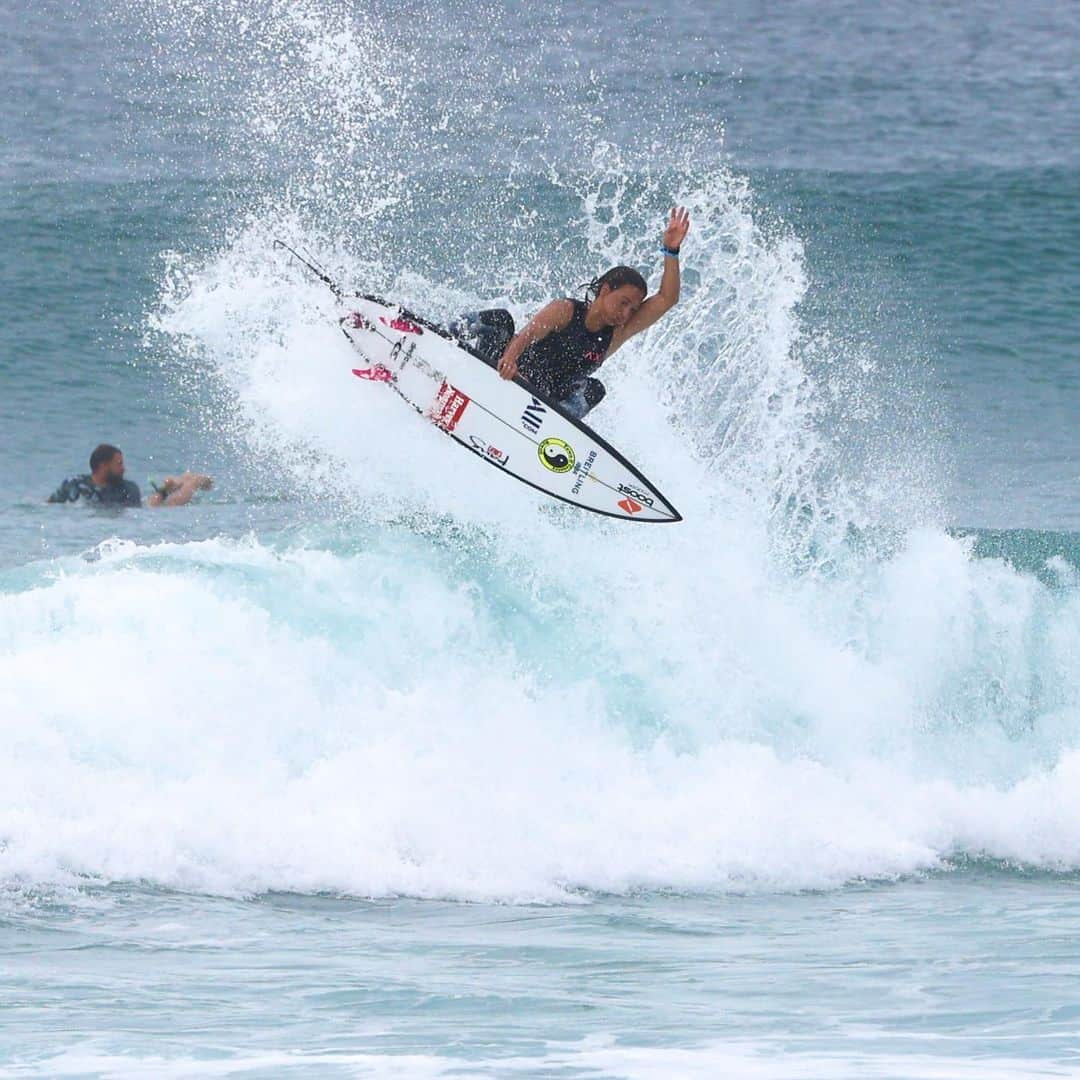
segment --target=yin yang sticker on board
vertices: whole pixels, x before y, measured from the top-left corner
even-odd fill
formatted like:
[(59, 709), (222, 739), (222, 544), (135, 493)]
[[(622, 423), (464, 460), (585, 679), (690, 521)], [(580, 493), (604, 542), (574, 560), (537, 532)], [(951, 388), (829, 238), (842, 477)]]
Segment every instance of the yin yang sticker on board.
[(538, 447), (538, 456), (544, 467), (556, 473), (566, 473), (573, 469), (576, 459), (575, 454), (571, 446), (561, 439), (554, 437), (548, 437), (541, 442)]

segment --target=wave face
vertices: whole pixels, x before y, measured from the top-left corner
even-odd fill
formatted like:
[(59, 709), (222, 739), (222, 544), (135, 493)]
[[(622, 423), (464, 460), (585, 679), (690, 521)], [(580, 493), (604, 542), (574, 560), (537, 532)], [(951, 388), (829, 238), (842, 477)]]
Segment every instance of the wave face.
[(670, 540), (523, 513), (519, 527), (352, 523), (308, 544), (224, 540), (154, 545), (116, 543), (42, 571), (40, 582), (0, 598), (3, 814), (0, 873), (8, 883), (70, 883), (83, 875), (226, 893), (284, 890), (548, 901), (583, 891), (822, 888), (984, 858), (1031, 867), (1075, 869), (1079, 855), (1075, 657), (1080, 611), (1074, 591), (1047, 586), (997, 560), (972, 560), (968, 543), (928, 529), (908, 536), (894, 555), (852, 576), (777, 582), (762, 552), (736, 523), (714, 517), (704, 546), (700, 519)]
[[(128, 19), (168, 46), (146, 63), (161, 92), (213, 86), (219, 122), (209, 148), (246, 175), (224, 185), (242, 211), (213, 242), (171, 254), (146, 329), (150, 348), (167, 352), (177, 385), (199, 402), (208, 442), (231, 444), (306, 517), (301, 527), (224, 528), (217, 538), (160, 540), (147, 533), (3, 572), (0, 583), (0, 880), (22, 886), (120, 879), (230, 895), (274, 890), (555, 902), (605, 892), (817, 889), (950, 867), (968, 859), (1056, 871), (1080, 868), (1080, 606), (1076, 557), (1052, 553), (1024, 558), (945, 528), (949, 458), (920, 357), (891, 367), (877, 348), (812, 314), (814, 278), (799, 234), (758, 207), (750, 181), (719, 163), (720, 125), (700, 110), (673, 136), (665, 111), (620, 128), (618, 96), (568, 65), (550, 89), (559, 124), (522, 110), (515, 86), (556, 53), (522, 51), (519, 69), (468, 48), (468, 27), (444, 31), (442, 60), (403, 45), (422, 33), (330, 4), (274, 3), (242, 26), (184, 4), (136, 6)], [(660, 221), (674, 202), (691, 208), (684, 297), (675, 312), (604, 367), (610, 391), (595, 426), (669, 494), (687, 520), (664, 530), (618, 526), (551, 505), (458, 450), (381, 387), (342, 382), (350, 347), (332, 325), (332, 297), (272, 248), (275, 236), (316, 254), (347, 285), (396, 297), (435, 320), (481, 305), (507, 305), (519, 319), (615, 261), (654, 268)], [(546, 155), (566, 124), (588, 134), (571, 165), (552, 165)], [(481, 76), (493, 80), (488, 109), (463, 89)]]

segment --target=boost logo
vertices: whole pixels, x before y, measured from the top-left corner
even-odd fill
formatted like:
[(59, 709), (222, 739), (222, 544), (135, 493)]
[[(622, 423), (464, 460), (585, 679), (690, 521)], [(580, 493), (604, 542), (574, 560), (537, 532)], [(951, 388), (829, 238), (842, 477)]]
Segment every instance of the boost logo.
[(568, 472), (574, 467), (576, 459), (574, 451), (569, 444), (558, 438), (550, 437), (543, 440), (538, 447), (538, 455), (541, 462), (547, 469), (560, 474)]

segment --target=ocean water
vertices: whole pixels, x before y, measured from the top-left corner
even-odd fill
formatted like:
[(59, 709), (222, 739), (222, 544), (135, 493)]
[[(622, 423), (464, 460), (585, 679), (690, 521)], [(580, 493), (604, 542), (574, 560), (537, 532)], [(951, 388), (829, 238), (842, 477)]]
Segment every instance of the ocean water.
[[(348, 4), (344, 0), (0, 3), (0, 232), (0, 425), (9, 465), (0, 500), (0, 1076), (1030, 1077), (1080, 1075), (1080, 443), (1080, 12), (1070, 4), (754, 4)], [(485, 470), (378, 387), (338, 383), (346, 352), (326, 289), (273, 249), (278, 236), (312, 254), (348, 286), (398, 297), (433, 319), (496, 303), (522, 317), (616, 261), (659, 275), (656, 246), (668, 207), (691, 208), (680, 306), (605, 366), (608, 395), (592, 422), (669, 494), (686, 521), (660, 530), (590, 518)], [(213, 473), (216, 486), (183, 511), (100, 511), (42, 501), (103, 440), (119, 444), (138, 484), (189, 467)]]

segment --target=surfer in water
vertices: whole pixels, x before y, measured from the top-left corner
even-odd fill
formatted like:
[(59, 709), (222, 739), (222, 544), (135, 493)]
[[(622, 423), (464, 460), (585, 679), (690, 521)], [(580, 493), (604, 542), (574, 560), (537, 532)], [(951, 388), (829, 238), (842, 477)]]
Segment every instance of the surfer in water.
[[(124, 478), (125, 468), (124, 456), (119, 448), (110, 444), (102, 444), (94, 449), (89, 460), (91, 472), (74, 478), (66, 479), (48, 499), (49, 503), (83, 502), (100, 506), (125, 507), (139, 507), (143, 505), (139, 486)], [(183, 506), (190, 502), (197, 491), (206, 490), (214, 485), (210, 476), (188, 472), (176, 477), (166, 477), (162, 486), (157, 486), (147, 502), (148, 507)]]
[(102, 443), (93, 450), (89, 459), (90, 473), (67, 479), (60, 486), (48, 499), (48, 503), (61, 503), (82, 501), (96, 505), (115, 507), (141, 507), (141, 491), (136, 484), (124, 478), (125, 468), (123, 453), (117, 446)]
[(517, 333), (512, 314), (502, 309), (488, 310), (465, 316), (450, 328), (457, 335), (473, 343), (483, 357), (496, 365), (499, 373), (506, 380), (519, 375), (556, 402), (564, 412), (581, 419), (602, 400), (607, 390), (595, 375), (601, 364), (629, 339), (652, 325), (678, 302), (680, 291), (679, 252), (690, 225), (687, 209), (674, 207), (662, 237), (663, 273), (658, 292), (650, 296), (643, 275), (629, 266), (616, 266), (590, 282), (585, 301), (565, 297), (547, 304)]

